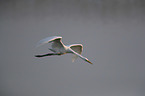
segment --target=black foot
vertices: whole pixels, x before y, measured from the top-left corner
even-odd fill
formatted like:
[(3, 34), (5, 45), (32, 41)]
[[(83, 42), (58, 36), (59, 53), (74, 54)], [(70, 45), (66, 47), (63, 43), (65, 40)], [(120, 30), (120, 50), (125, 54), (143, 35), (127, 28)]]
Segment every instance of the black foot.
[(44, 57), (44, 55), (35, 55), (35, 57)]

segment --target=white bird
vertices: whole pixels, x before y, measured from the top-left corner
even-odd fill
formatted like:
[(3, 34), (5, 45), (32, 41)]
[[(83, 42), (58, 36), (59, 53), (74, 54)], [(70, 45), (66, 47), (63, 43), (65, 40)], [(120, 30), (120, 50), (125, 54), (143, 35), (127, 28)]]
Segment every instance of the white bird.
[(63, 38), (60, 36), (51, 36), (53, 37), (48, 37), (43, 39), (38, 42), (37, 47), (44, 44), (48, 43), (52, 43), (51, 48), (52, 46), (51, 50), (50, 48), (48, 49), (54, 53), (50, 53), (42, 55), (35, 55), (35, 57), (42, 57), (56, 55), (62, 55), (67, 53), (71, 53), (74, 54), (73, 59), (72, 57), (72, 62), (74, 62), (74, 60), (78, 57), (79, 57), (84, 60), (91, 64), (93, 63), (91, 62), (85, 57), (81, 55), (83, 49), (83, 45), (82, 44), (78, 44), (64, 45), (61, 40)]

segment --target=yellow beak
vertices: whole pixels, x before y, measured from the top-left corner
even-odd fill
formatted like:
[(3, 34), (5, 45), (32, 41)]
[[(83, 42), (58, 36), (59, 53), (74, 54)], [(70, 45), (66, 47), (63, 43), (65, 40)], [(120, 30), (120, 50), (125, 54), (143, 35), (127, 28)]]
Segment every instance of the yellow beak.
[(94, 64), (88, 60), (85, 61), (89, 62), (87, 63)]

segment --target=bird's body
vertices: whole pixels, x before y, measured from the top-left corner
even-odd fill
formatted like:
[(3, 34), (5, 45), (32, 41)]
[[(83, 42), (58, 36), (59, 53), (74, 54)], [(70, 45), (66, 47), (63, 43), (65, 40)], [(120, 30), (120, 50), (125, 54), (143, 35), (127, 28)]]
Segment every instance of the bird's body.
[(87, 58), (82, 56), (81, 54), (83, 49), (83, 45), (82, 44), (78, 44), (64, 45), (61, 40), (63, 38), (60, 36), (51, 36), (53, 37), (48, 37), (39, 41), (37, 45), (38, 46), (48, 43), (52, 43), (51, 50), (50, 48), (48, 49), (54, 53), (50, 53), (42, 55), (35, 55), (35, 57), (42, 57), (56, 55), (62, 55), (67, 53), (71, 53), (74, 54), (73, 58), (72, 59), (73, 63), (74, 61), (77, 57), (79, 57), (84, 60), (91, 64), (92, 64)]

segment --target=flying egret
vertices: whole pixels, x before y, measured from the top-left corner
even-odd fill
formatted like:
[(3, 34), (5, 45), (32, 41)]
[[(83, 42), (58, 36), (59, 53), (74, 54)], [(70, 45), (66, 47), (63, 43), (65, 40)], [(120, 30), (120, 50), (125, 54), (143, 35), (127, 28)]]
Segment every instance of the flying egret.
[(50, 53), (42, 55), (35, 55), (35, 57), (42, 57), (56, 55), (62, 55), (67, 53), (71, 53), (74, 54), (73, 59), (72, 57), (72, 62), (74, 62), (74, 60), (78, 57), (79, 57), (84, 60), (91, 64), (93, 63), (91, 62), (85, 57), (81, 55), (83, 49), (83, 45), (82, 44), (78, 44), (64, 45), (61, 40), (63, 38), (60, 36), (51, 36), (53, 37), (48, 37), (41, 40), (37, 43), (37, 47), (44, 44), (48, 43), (52, 43), (51, 48), (52, 46), (51, 50), (50, 48), (48, 49), (54, 53)]

